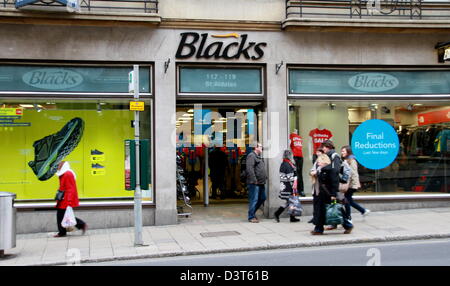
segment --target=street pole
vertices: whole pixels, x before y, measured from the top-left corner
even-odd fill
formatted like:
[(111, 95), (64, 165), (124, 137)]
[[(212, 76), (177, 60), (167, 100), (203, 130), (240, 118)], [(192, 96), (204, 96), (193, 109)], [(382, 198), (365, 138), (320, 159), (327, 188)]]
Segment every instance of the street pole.
[[(136, 162), (136, 186), (134, 196), (134, 205), (135, 227), (135, 235), (134, 246), (143, 246), (142, 233), (142, 193), (140, 183), (140, 135), (139, 131), (140, 127), (139, 120), (139, 111), (134, 111), (134, 132), (135, 142), (136, 150), (135, 148)], [(134, 97), (135, 101), (139, 101), (139, 68), (138, 64), (133, 66), (134, 88)]]
[(205, 207), (209, 206), (209, 191), (208, 172), (209, 160), (208, 147), (205, 146), (204, 149), (204, 174), (203, 189), (204, 205)]

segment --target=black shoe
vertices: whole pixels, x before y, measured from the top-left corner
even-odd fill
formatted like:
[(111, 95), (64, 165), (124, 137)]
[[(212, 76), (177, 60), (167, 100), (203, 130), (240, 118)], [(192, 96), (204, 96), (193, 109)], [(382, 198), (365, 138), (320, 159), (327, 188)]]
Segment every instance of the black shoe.
[(305, 191), (301, 191), (300, 194), (301, 197), (306, 197), (305, 193), (303, 192)]
[(290, 222), (298, 222), (301, 220), (296, 218), (295, 217), (295, 216), (290, 216)]
[(314, 220), (312, 219), (307, 222), (313, 224), (314, 222)]
[(62, 235), (58, 233), (58, 234), (53, 235), (54, 238), (62, 237), (66, 237), (66, 235)]
[(311, 235), (323, 235), (323, 232), (311, 231), (311, 233), (310, 231)]
[(274, 215), (276, 222), (278, 222), (279, 224), (280, 220), (279, 217), (280, 215), (284, 210), (283, 206), (282, 208), (281, 206), (274, 214)]
[(276, 211), (274, 214), (274, 215), (276, 222), (279, 223), (280, 222), (279, 215), (278, 216)]
[(82, 228), (81, 231), (82, 229), (82, 235), (86, 235), (85, 234), (88, 228), (88, 225), (85, 223)]
[(33, 143), (34, 151), (34, 161), (30, 161), (28, 164), (29, 166), (40, 181), (44, 181), (49, 179), (56, 173), (58, 165), (66, 156), (70, 154), (80, 141), (83, 134), (84, 126), (84, 121), (80, 118), (76, 117), (69, 121), (61, 130), (54, 134), (49, 135)]

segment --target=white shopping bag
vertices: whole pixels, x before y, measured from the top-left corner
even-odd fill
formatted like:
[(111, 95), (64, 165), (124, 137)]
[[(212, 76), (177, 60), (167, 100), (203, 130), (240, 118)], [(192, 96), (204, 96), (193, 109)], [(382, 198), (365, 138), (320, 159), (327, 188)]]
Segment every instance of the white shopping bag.
[(75, 218), (73, 209), (69, 206), (70, 207), (67, 207), (62, 221), (61, 223), (62, 227), (66, 228), (69, 231), (73, 230), (75, 225), (76, 225), (76, 218)]

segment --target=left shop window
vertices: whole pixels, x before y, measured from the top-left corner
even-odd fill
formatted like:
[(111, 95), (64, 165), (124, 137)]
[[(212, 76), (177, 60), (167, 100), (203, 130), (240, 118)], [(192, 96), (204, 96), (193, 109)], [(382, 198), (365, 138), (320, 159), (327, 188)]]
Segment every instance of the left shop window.
[[(135, 115), (129, 110), (128, 101), (109, 100), (99, 101), (61, 101), (42, 100), (30, 102), (3, 102), (0, 106), (0, 157), (4, 163), (0, 167), (0, 183), (2, 190), (15, 193), (18, 200), (52, 200), (58, 186), (58, 178), (54, 171), (54, 163), (59, 160), (69, 161), (73, 170), (76, 171), (78, 191), (80, 198), (127, 198), (133, 196), (132, 192), (125, 190), (124, 175), (124, 140), (134, 138), (134, 130), (131, 123)], [(151, 101), (146, 100), (145, 112), (140, 113), (142, 139), (151, 139)], [(152, 184), (149, 170), (149, 190), (144, 190), (144, 195), (147, 200), (152, 200)]]

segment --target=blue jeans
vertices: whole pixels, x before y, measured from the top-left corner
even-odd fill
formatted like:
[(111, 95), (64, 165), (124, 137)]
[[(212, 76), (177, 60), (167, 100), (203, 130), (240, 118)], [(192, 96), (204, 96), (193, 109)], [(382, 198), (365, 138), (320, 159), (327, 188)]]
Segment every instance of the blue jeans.
[(248, 220), (250, 220), (256, 217), (255, 214), (256, 212), (264, 202), (266, 199), (265, 189), (265, 185), (249, 184), (248, 185), (248, 195), (249, 205), (248, 216)]
[(346, 198), (348, 202), (345, 206), (349, 218), (351, 218), (351, 207), (353, 207), (358, 210), (361, 214), (364, 214), (366, 210), (361, 206), (353, 200), (353, 193), (357, 190), (353, 189), (348, 189), (348, 190), (345, 194), (345, 198)]

